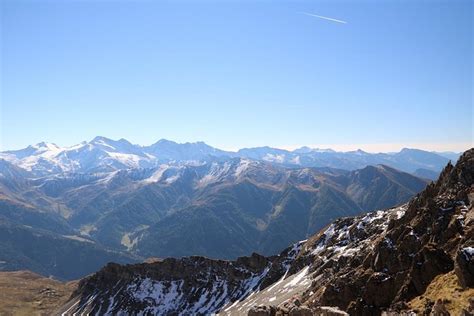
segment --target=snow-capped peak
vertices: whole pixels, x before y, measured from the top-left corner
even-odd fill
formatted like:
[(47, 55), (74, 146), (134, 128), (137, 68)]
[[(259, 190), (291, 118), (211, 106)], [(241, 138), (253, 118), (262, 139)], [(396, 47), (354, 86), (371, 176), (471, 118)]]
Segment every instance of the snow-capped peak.
[(31, 146), (33, 148), (44, 151), (50, 150), (51, 151), (60, 151), (61, 149), (60, 147), (53, 143), (43, 142), (41, 142)]

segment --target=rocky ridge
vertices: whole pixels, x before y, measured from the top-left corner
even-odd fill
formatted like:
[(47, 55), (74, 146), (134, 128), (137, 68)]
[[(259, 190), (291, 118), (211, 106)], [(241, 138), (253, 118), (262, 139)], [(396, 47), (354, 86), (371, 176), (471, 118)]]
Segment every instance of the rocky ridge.
[(271, 283), (273, 279), (286, 269), (294, 259), (301, 247), (302, 243), (297, 243), (278, 256), (268, 258), (255, 253), (248, 257), (241, 257), (234, 261), (214, 260), (197, 256), (178, 259), (170, 258), (149, 263), (122, 266), (114, 263), (110, 263), (97, 273), (80, 281), (77, 291), (73, 293), (71, 302), (63, 308), (66, 314), (79, 313), (125, 315), (142, 313), (147, 315), (200, 314), (207, 314), (217, 311), (227, 304), (244, 299), (253, 292)]

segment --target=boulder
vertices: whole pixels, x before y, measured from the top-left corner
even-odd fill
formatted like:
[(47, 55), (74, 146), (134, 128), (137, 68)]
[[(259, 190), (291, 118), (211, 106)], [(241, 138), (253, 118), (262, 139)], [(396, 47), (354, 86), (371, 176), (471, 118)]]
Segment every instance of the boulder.
[(317, 307), (313, 310), (314, 314), (311, 315), (333, 316), (348, 316), (349, 314), (335, 307), (323, 306), (319, 306), (321, 307)]
[(272, 306), (255, 306), (251, 308), (247, 314), (249, 316), (274, 316), (276, 313), (276, 308)]
[(314, 315), (313, 311), (309, 308), (305, 306), (296, 306), (290, 310), (289, 315), (290, 316), (310, 316)]
[(455, 265), (455, 272), (458, 278), (460, 286), (464, 288), (470, 287), (474, 287), (474, 247), (465, 247), (459, 249), (456, 256)]

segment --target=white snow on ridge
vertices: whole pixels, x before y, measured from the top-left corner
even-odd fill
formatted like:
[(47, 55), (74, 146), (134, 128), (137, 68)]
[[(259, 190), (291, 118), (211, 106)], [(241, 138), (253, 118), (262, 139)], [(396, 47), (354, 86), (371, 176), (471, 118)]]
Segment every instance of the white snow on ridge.
[(235, 170), (234, 176), (237, 178), (246, 171), (249, 167), (251, 162), (247, 159), (241, 159), (239, 164)]
[(115, 152), (110, 152), (106, 151), (107, 155), (108, 155), (115, 160), (118, 161), (123, 164), (130, 167), (139, 167), (140, 162), (142, 158), (134, 154), (127, 154)]
[(180, 176), (181, 175), (177, 174), (175, 175), (174, 175), (170, 177), (165, 179), (165, 181), (167, 184), (171, 184), (177, 181), (180, 177)]
[[(269, 266), (265, 270), (258, 274), (253, 273), (246, 279), (240, 281), (240, 285), (229, 286), (228, 282), (225, 278), (223, 279), (218, 275), (208, 274), (209, 281), (212, 281), (212, 287), (201, 286), (190, 289), (184, 286), (184, 280), (157, 281), (149, 277), (138, 277), (119, 291), (114, 288), (116, 294), (108, 300), (108, 305), (102, 307), (107, 310), (103, 315), (125, 315), (130, 314), (125, 310), (119, 309), (124, 306), (117, 305), (120, 300), (117, 296), (131, 297), (137, 302), (143, 302), (145, 307), (137, 315), (164, 315), (177, 312), (183, 315), (209, 314), (214, 312), (231, 302), (238, 302), (248, 296), (249, 293), (256, 290), (261, 281), (269, 271)], [(94, 293), (91, 297), (87, 299), (86, 303), (78, 307), (71, 307), (68, 311), (73, 308), (73, 312), (79, 314), (88, 313), (97, 302), (93, 301), (99, 293)], [(190, 301), (190, 295), (198, 297), (195, 301)]]
[(0, 152), (0, 159), (3, 159), (11, 163), (16, 164), (17, 164), (17, 160), (19, 160), (12, 154), (4, 153)]
[(26, 156), (22, 158), (20, 154), (0, 152), (0, 158), (4, 159), (27, 171), (54, 172), (73, 172), (81, 169), (83, 162), (90, 159), (89, 153), (98, 148), (98, 152), (104, 154), (96, 162), (97, 166), (104, 165), (108, 165), (112, 162), (116, 161), (130, 168), (140, 167), (141, 162), (145, 161), (151, 163), (157, 159), (152, 156), (140, 156), (136, 154), (119, 152), (115, 147), (100, 139), (93, 142), (82, 142), (76, 145), (68, 147), (60, 147), (54, 144), (48, 143), (40, 143), (27, 148), (32, 151)]
[(209, 173), (204, 176), (198, 181), (197, 186), (200, 187), (204, 187), (212, 183), (217, 182), (220, 178), (228, 173), (230, 169), (231, 165), (229, 162), (225, 162), (222, 167), (217, 163), (212, 163)]
[(284, 163), (285, 159), (285, 155), (283, 154), (277, 155), (279, 154), (266, 154), (262, 159), (266, 161), (272, 162), (283, 163)]
[(144, 183), (154, 183), (159, 182), (162, 177), (164, 172), (169, 168), (169, 165), (161, 164), (159, 167), (150, 177), (143, 180), (141, 181)]
[(103, 178), (98, 180), (97, 183), (108, 184), (119, 172), (118, 170), (111, 172), (105, 174), (107, 175)]
[[(341, 256), (353, 256), (365, 246), (369, 247), (373, 246), (372, 239), (382, 236), (386, 233), (390, 219), (399, 219), (404, 216), (407, 208), (406, 204), (399, 207), (384, 211), (374, 211), (363, 216), (355, 217), (353, 222), (347, 225), (343, 225), (337, 226), (337, 222), (330, 225), (323, 233), (320, 239), (315, 244), (310, 255), (321, 256), (326, 260), (331, 258), (335, 259)], [(368, 225), (375, 221), (381, 221), (376, 226), (381, 230), (380, 234), (376, 234), (370, 238), (358, 238), (350, 234), (354, 226), (358, 230), (366, 230)]]
[(298, 155), (299, 156), (295, 156), (292, 160), (291, 158), (290, 162), (295, 164), (297, 165), (301, 164), (300, 160), (300, 156)]
[(311, 274), (309, 274), (309, 267), (306, 266), (298, 272), (288, 277), (286, 273), (281, 279), (271, 286), (256, 292), (244, 299), (235, 301), (230, 305), (226, 307), (226, 305), (217, 315), (246, 315), (253, 306), (272, 304), (270, 305), (278, 305), (289, 299), (290, 299), (296, 295), (300, 294), (309, 288), (311, 284)]
[(19, 158), (12, 153), (0, 153), (0, 158), (5, 160), (23, 169), (30, 171), (38, 164), (41, 162), (45, 162), (51, 165), (57, 165), (59, 164), (56, 158), (64, 149), (56, 145), (51, 143), (40, 143), (29, 147), (35, 151), (31, 154), (22, 158)]
[(63, 151), (72, 151), (77, 150), (81, 148), (82, 148), (87, 145), (87, 142), (85, 141), (81, 142), (81, 143), (68, 147), (63, 148), (66, 149)]
[(55, 144), (51, 143), (44, 142), (37, 144), (30, 147), (37, 149), (37, 151), (45, 152), (49, 151), (51, 152), (55, 152), (62, 151), (63, 148), (60, 147)]
[(116, 148), (105, 142), (103, 142), (105, 141), (101, 139), (93, 142), (95, 143), (93, 144), (99, 145), (105, 147), (106, 147), (115, 151), (116, 149)]

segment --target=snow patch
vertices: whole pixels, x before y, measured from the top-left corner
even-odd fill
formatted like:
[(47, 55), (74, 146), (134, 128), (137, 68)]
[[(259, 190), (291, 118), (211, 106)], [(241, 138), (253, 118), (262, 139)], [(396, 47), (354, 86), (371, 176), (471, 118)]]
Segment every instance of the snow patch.
[(159, 167), (151, 176), (143, 180), (142, 179), (142, 183), (146, 183), (146, 184), (159, 182), (162, 177), (164, 172), (169, 169), (169, 165), (161, 164)]
[(245, 159), (241, 159), (239, 164), (235, 170), (234, 176), (237, 178), (247, 170), (250, 165), (250, 160)]
[(461, 250), (461, 251), (466, 259), (466, 260), (470, 261), (473, 256), (474, 258), (474, 247), (466, 247)]
[(305, 278), (308, 273), (309, 269), (309, 266), (308, 266), (303, 269), (297, 274), (295, 276), (291, 281), (284, 285), (284, 288), (288, 287), (292, 287), (297, 285), (298, 284)]

